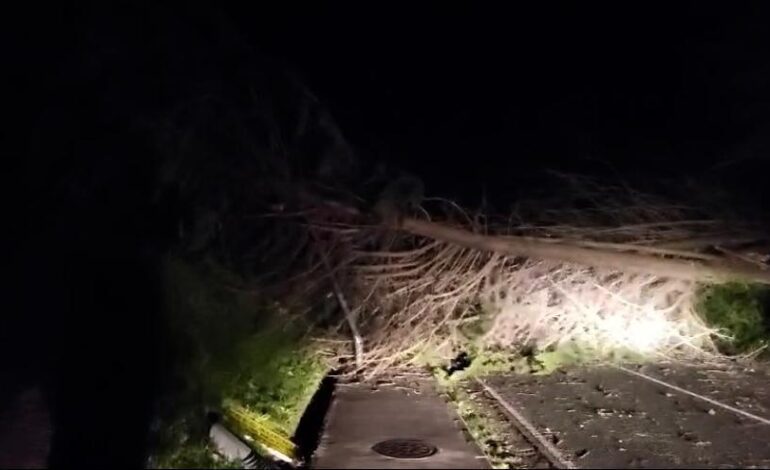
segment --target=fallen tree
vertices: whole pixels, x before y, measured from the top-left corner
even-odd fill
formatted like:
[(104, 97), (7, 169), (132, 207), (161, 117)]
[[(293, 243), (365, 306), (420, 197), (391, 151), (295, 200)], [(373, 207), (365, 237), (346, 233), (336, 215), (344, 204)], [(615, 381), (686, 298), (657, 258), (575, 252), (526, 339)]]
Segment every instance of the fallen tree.
[(722, 332), (706, 324), (695, 308), (699, 286), (733, 281), (770, 284), (770, 276), (762, 231), (739, 220), (704, 216), (706, 211), (662, 202), (636, 192), (618, 190), (612, 196), (596, 194), (594, 207), (522, 212), (505, 219), (467, 213), (447, 200), (418, 212), (423, 216), (394, 219), (375, 244), (370, 232), (354, 241), (353, 258), (347, 262), (356, 293), (351, 297), (361, 305), (360, 326), (367, 338), (366, 362), (372, 375), (398, 364), (423, 361), (425, 354), (447, 358), (472, 344), (475, 348), (501, 347), (509, 350), (538, 349), (571, 343), (584, 345), (599, 354), (620, 350), (670, 358), (688, 359), (721, 356), (714, 343), (724, 337)]
[[(699, 253), (676, 252), (661, 249), (657, 253), (671, 257), (655, 256), (656, 251), (644, 246), (615, 244), (611, 246), (599, 244), (589, 247), (563, 240), (557, 241), (527, 237), (485, 235), (430, 221), (407, 218), (400, 222), (399, 228), (412, 234), (466, 247), (508, 255), (578, 264), (597, 267), (622, 270), (628, 272), (653, 274), (662, 277), (710, 283), (719, 283), (733, 281), (753, 282), (770, 284), (770, 269), (764, 268), (744, 262), (740, 262), (715, 256), (705, 256)], [(639, 253), (640, 249), (647, 253)]]
[(282, 291), (310, 305), (321, 297), (338, 305), (336, 314), (329, 312), (330, 328), (322, 341), (346, 346), (336, 358), (371, 376), (398, 366), (424, 362), (427, 356), (448, 359), (467, 347), (540, 350), (569, 343), (583, 344), (600, 354), (620, 349), (655, 356), (685, 358), (720, 356), (715, 344), (722, 333), (706, 324), (695, 310), (699, 286), (734, 281), (770, 284), (770, 274), (761, 249), (762, 231), (726, 213), (696, 205), (672, 204), (626, 188), (594, 187), (580, 201), (541, 202), (530, 208), (519, 206), (507, 218), (468, 212), (449, 200), (425, 199), (422, 206), (396, 216), (370, 212), (359, 206), (306, 191), (295, 206), (270, 219), (280, 233), (297, 233), (292, 240), (283, 238), (278, 246), (291, 246), (285, 269), (277, 278)]

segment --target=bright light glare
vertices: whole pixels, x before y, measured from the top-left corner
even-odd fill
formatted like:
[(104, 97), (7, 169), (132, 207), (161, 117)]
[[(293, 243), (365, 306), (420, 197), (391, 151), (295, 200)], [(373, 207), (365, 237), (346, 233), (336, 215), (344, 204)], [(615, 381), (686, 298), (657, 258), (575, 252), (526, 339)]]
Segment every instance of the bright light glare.
[[(646, 354), (690, 354), (710, 350), (710, 329), (693, 313), (694, 284), (683, 281), (669, 280), (660, 281), (648, 276), (626, 274), (609, 276), (593, 271), (571, 271), (568, 278), (563, 271), (558, 271), (564, 280), (554, 281), (533, 276), (529, 278), (540, 289), (531, 289), (532, 284), (520, 283), (494, 285), (488, 292), (496, 293), (507, 290), (507, 295), (488, 295), (490, 311), (497, 313), (494, 323), (485, 338), (488, 343), (503, 346), (530, 345), (540, 349), (559, 344), (575, 343), (606, 353), (622, 350)], [(516, 275), (524, 275), (525, 269), (520, 269)], [(525, 292), (521, 292), (522, 286), (529, 288)]]
[(622, 316), (613, 315), (596, 325), (598, 329), (603, 331), (609, 344), (623, 345), (635, 351), (643, 353), (650, 353), (662, 348), (670, 342), (672, 327), (666, 319), (661, 316), (656, 318), (646, 317), (627, 320)]

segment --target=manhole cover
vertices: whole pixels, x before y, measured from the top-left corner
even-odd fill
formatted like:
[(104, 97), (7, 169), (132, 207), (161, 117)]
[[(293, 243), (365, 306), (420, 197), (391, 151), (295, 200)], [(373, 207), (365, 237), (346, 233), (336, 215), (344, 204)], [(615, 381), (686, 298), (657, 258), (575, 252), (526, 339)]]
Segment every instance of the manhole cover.
[(439, 450), (434, 446), (424, 441), (417, 439), (392, 439), (377, 443), (372, 448), (375, 452), (389, 457), (401, 459), (416, 459), (430, 457)]

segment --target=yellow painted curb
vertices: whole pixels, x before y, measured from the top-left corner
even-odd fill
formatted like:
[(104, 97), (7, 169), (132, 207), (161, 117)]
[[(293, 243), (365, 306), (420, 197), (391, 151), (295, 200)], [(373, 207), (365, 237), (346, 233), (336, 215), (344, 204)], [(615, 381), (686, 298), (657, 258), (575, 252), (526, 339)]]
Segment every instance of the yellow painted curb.
[(229, 418), (244, 432), (249, 435), (268, 452), (281, 459), (292, 463), (296, 461), (297, 450), (295, 445), (280, 427), (270, 421), (268, 416), (255, 413), (242, 406), (235, 404), (230, 404), (225, 407), (225, 415)]

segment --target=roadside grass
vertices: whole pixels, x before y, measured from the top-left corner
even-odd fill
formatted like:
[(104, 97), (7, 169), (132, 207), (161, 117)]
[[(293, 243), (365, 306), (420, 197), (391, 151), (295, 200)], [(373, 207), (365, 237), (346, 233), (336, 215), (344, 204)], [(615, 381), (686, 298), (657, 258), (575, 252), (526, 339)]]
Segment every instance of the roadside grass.
[(770, 341), (770, 287), (735, 282), (727, 284), (704, 286), (699, 289), (696, 310), (709, 325), (720, 330), (720, 336), (715, 338), (717, 345), (721, 352), (731, 355), (754, 354), (764, 350), (764, 357), (767, 357), (767, 347)]
[(564, 368), (598, 365), (641, 363), (651, 360), (650, 357), (629, 350), (601, 351), (576, 343), (568, 343), (555, 347), (550, 347), (542, 351), (523, 349), (518, 351), (499, 348), (489, 348), (481, 349), (470, 347), (465, 350), (469, 361), (465, 367), (455, 370), (444, 361), (424, 354), (415, 363), (430, 370), (440, 384), (446, 385), (497, 374), (547, 375)]
[(504, 418), (485, 405), (477, 402), (464, 386), (454, 383), (449, 385), (439, 386), (439, 390), (447, 396), (450, 402), (456, 409), (468, 432), (486, 456), (492, 467), (501, 469), (514, 468), (520, 463), (515, 454), (516, 450), (506, 436), (511, 432), (511, 424)]
[(318, 357), (316, 348), (311, 345), (303, 343), (300, 338), (274, 327), (267, 331), (256, 334), (239, 345), (238, 350), (239, 359), (230, 370), (220, 370), (220, 374), (225, 376), (223, 381), (222, 394), (226, 399), (235, 401), (255, 412), (267, 416), (289, 436), (294, 434), (304, 411), (327, 372), (327, 367)]
[(237, 468), (243, 468), (243, 462), (231, 461), (219, 456), (211, 446), (206, 442), (197, 438), (196, 440), (177, 444), (164, 450), (163, 452), (153, 456), (152, 468), (216, 468), (220, 469)]
[(158, 404), (156, 420), (153, 424), (154, 444), (149, 466), (159, 468), (232, 468), (236, 463), (227, 461), (216, 455), (207, 443), (208, 412), (218, 412), (226, 401), (232, 400), (259, 414), (266, 415), (288, 435), (292, 436), (306, 407), (327, 370), (315, 346), (307, 340), (307, 326), (297, 319), (286, 321), (289, 314), (278, 304), (265, 302), (251, 294), (231, 288), (239, 284), (237, 277), (214, 263), (204, 262), (191, 263), (177, 258), (168, 258), (164, 273), (166, 298), (167, 334), (165, 389)]

